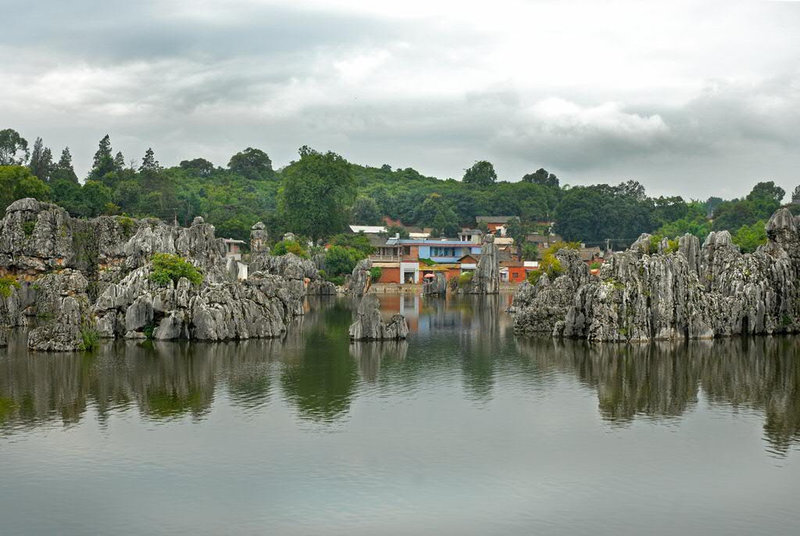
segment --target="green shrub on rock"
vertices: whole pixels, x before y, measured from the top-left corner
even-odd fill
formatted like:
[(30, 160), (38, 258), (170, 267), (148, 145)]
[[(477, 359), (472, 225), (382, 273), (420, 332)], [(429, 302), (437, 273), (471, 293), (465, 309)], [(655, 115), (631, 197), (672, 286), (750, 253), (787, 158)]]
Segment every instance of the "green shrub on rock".
[(150, 279), (160, 285), (167, 285), (171, 281), (177, 283), (180, 278), (184, 277), (190, 281), (193, 285), (199, 285), (203, 280), (203, 275), (195, 266), (185, 259), (177, 255), (162, 253), (155, 253), (152, 258), (152, 269)]
[(12, 288), (20, 288), (20, 285), (14, 277), (9, 275), (0, 277), (0, 295), (4, 298), (8, 298), (12, 292)]

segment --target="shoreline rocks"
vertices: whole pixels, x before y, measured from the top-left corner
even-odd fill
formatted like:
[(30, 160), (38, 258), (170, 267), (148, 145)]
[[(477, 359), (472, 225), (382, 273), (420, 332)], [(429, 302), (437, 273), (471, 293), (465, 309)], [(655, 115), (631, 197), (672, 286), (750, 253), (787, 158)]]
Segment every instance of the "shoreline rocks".
[(516, 292), (512, 306), (515, 333), (521, 335), (547, 334), (556, 337), (612, 342), (641, 342), (665, 340), (703, 339), (736, 335), (764, 335), (800, 332), (800, 289), (797, 282), (800, 271), (800, 239), (797, 219), (786, 209), (780, 209), (767, 223), (768, 242), (752, 254), (742, 254), (727, 231), (711, 232), (702, 245), (696, 237), (687, 234), (676, 241), (662, 240), (654, 251), (650, 235), (643, 235), (626, 251), (617, 253), (602, 267), (598, 276), (590, 276), (587, 268), (574, 251), (563, 249), (556, 254), (563, 273), (551, 280), (544, 274), (535, 285), (524, 282)]
[[(20, 199), (9, 205), (0, 224), (0, 276), (12, 276), (19, 286), (11, 285), (9, 297), (0, 299), (0, 324), (9, 327), (29, 325), (28, 346), (35, 351), (74, 351), (82, 346), (84, 332), (94, 331), (106, 338), (132, 338), (222, 340), (282, 336), (292, 317), (304, 315), (303, 300), (308, 295), (336, 295), (336, 286), (320, 278), (314, 263), (291, 254), (274, 258), (266, 245), (268, 234), (262, 223), (254, 224), (252, 232), (256, 245), (247, 278), (239, 281), (239, 272), (231, 269), (222, 239), (216, 238), (214, 226), (197, 217), (188, 228), (173, 226), (156, 219), (135, 220), (124, 216), (103, 216), (89, 220), (74, 219), (60, 206), (31, 199)], [(154, 253), (167, 253), (183, 257), (203, 273), (201, 285), (192, 285), (186, 278), (161, 287), (150, 279), (151, 260)]]
[(378, 298), (373, 294), (367, 294), (360, 301), (357, 309), (355, 321), (349, 328), (350, 339), (354, 341), (370, 341), (399, 340), (408, 338), (409, 329), (405, 317), (400, 314), (393, 315), (388, 323), (384, 322), (381, 317)]

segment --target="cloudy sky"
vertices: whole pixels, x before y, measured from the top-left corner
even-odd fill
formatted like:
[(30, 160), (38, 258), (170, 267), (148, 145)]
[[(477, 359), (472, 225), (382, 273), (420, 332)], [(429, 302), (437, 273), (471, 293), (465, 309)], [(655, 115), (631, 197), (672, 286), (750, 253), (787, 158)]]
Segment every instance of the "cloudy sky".
[(501, 179), (512, 180), (543, 166), (571, 185), (639, 179), (651, 194), (678, 194), (694, 198), (743, 196), (757, 180), (774, 180), (788, 191), (800, 182), (800, 2), (573, 2), (506, 0), (487, 2), (408, 0), (401, 2), (350, 0), (123, 0), (42, 0), (30, 2), (3, 1), (3, 30), (0, 34), (0, 128), (14, 128), (31, 142), (38, 135), (57, 153), (69, 144), (79, 175), (87, 171), (99, 139), (109, 132), (114, 149), (139, 160), (149, 145), (164, 165), (199, 156), (224, 166), (232, 154), (250, 145), (267, 151), (278, 168), (293, 160), (300, 145), (338, 152), (355, 163), (414, 168), (425, 174), (457, 178), (477, 159), (493, 161)]

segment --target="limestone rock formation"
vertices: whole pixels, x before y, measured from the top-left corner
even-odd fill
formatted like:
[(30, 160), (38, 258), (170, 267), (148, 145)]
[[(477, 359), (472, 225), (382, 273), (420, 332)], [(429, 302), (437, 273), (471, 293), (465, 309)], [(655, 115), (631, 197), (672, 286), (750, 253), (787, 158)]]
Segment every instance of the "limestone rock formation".
[(347, 294), (357, 297), (361, 297), (365, 295), (369, 289), (371, 284), (370, 270), (372, 266), (370, 259), (363, 259), (358, 262), (354, 268), (346, 286), (346, 290)]
[(99, 298), (93, 310), (97, 320), (97, 329), (102, 337), (144, 338), (148, 336), (160, 340), (178, 339), (219, 340), (275, 337), (284, 334), (289, 319), (303, 314), (302, 303), (303, 293), (282, 277), (257, 272), (241, 283), (227, 282), (194, 286), (185, 278), (165, 286), (159, 286), (150, 279), (150, 267), (146, 266), (132, 272), (119, 283), (110, 285)]
[(800, 273), (800, 238), (797, 221), (787, 209), (780, 209), (767, 223), (768, 242), (752, 254), (742, 254), (732, 242), (728, 231), (712, 232), (700, 247), (697, 237), (686, 235), (676, 242), (662, 241), (654, 252), (650, 235), (643, 235), (626, 251), (615, 254), (600, 270), (599, 276), (589, 276), (584, 264), (566, 249), (556, 254), (566, 271), (552, 281), (544, 274), (535, 286), (524, 283), (516, 293), (512, 306), (516, 334), (544, 333), (559, 337), (621, 342), (710, 338), (735, 335), (794, 333), (800, 332), (800, 289), (797, 284)]
[(478, 262), (471, 281), (462, 288), (461, 292), (467, 294), (495, 294), (499, 293), (500, 282), (498, 252), (493, 235), (488, 234), (484, 236), (481, 251), (481, 257)]
[[(253, 266), (246, 281), (237, 281), (244, 276), (226, 259), (224, 243), (216, 237), (214, 227), (198, 216), (187, 229), (170, 225), (155, 219), (134, 220), (130, 218), (105, 216), (89, 220), (74, 219), (61, 207), (31, 199), (21, 199), (11, 204), (0, 222), (0, 276), (11, 276), (14, 280), (7, 297), (0, 297), (0, 323), (4, 326), (30, 326), (28, 345), (35, 350), (58, 351), (76, 350), (82, 346), (82, 334), (96, 329), (103, 337), (115, 337), (218, 340), (281, 336), (290, 318), (303, 314), (303, 298), (309, 294), (335, 294), (335, 286), (321, 279), (313, 262), (293, 256), (271, 257), (265, 243), (267, 235), (263, 225), (255, 224), (253, 233), (261, 242), (254, 254)], [(149, 277), (154, 253), (174, 254), (187, 259), (201, 271), (204, 277), (201, 285), (193, 286), (185, 278), (165, 287), (156, 285)]]
[(428, 278), (423, 285), (423, 295), (428, 296), (435, 296), (442, 297), (446, 296), (447, 286), (447, 282), (445, 274), (441, 272), (435, 272), (433, 278)]
[(265, 252), (269, 253), (269, 249), (267, 245), (268, 241), (268, 233), (263, 222), (260, 221), (252, 226), (250, 234), (250, 249), (251, 253), (256, 253)]
[(349, 328), (350, 339), (358, 341), (383, 340), (394, 340), (405, 339), (408, 334), (408, 326), (403, 314), (394, 314), (388, 324), (382, 320), (379, 308), (379, 299), (373, 294), (367, 294), (361, 300), (358, 306), (355, 322)]

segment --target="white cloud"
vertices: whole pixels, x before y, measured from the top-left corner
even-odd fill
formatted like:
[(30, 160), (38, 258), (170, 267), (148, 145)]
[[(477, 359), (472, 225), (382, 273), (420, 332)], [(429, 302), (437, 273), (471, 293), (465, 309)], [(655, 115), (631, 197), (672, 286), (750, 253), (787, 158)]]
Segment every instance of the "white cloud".
[[(800, 5), (795, 3), (683, 2), (575, 2), (504, 0), (488, 3), (422, 0), (394, 3), (351, 0), (273, 0), (108, 2), (102, 5), (78, 1), (69, 4), (45, 1), (21, 5), (11, 14), (0, 40), (0, 112), (4, 125), (57, 147), (70, 144), (78, 166), (85, 172), (98, 139), (107, 132), (125, 154), (138, 154), (151, 145), (165, 165), (202, 155), (224, 165), (231, 153), (249, 145), (265, 148), (278, 165), (288, 162), (302, 143), (335, 150), (356, 161), (418, 167), (424, 173), (457, 177), (476, 158), (492, 159), (503, 178), (516, 178), (538, 166), (559, 171), (570, 183), (637, 177), (651, 188), (686, 188), (686, 194), (736, 184), (744, 191), (757, 178), (755, 169), (787, 184), (800, 162), (793, 140), (800, 129)], [(687, 177), (702, 172), (705, 181), (673, 179), (679, 166)]]

